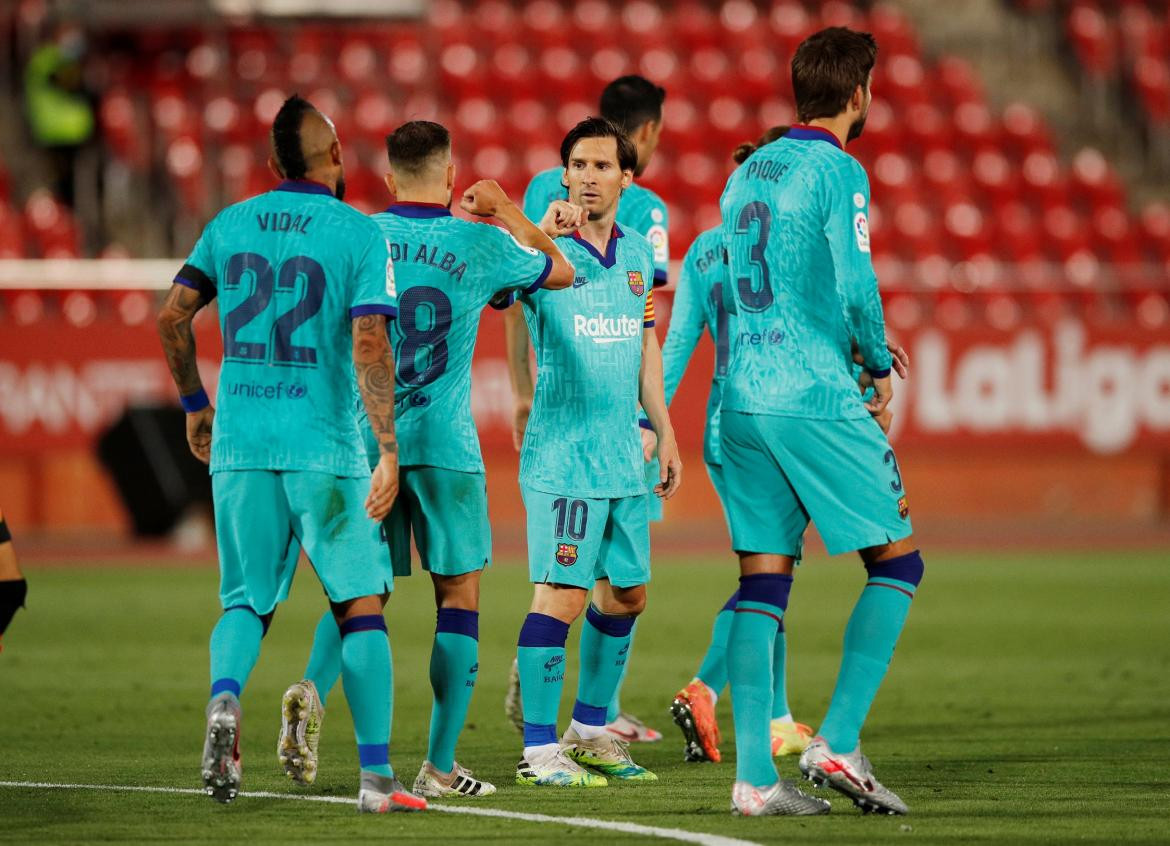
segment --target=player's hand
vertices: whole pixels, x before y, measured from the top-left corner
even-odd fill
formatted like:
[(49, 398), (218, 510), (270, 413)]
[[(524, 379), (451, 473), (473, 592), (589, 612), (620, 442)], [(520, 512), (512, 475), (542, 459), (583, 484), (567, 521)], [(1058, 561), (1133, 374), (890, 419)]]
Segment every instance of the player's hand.
[(213, 406), (209, 405), (206, 408), (186, 415), (186, 431), (188, 443), (192, 454), (204, 464), (209, 464), (210, 457), (213, 423), (215, 411)]
[(471, 214), (480, 217), (490, 217), (496, 215), (499, 209), (512, 202), (495, 180), (485, 179), (477, 182), (465, 190), (460, 202), (461, 208)]
[[(904, 348), (891, 342), (887, 342), (887, 348), (892, 357), (891, 368), (903, 381), (908, 377), (909, 357)], [(852, 347), (852, 355), (854, 363), (864, 366), (865, 361), (855, 341)], [(871, 385), (867, 382), (862, 382), (863, 391)], [(863, 379), (868, 374), (863, 374)]]
[(554, 200), (549, 206), (539, 225), (540, 229), (553, 238), (564, 236), (576, 231), (586, 222), (586, 212), (582, 207), (560, 200)]
[(664, 500), (672, 498), (681, 485), (682, 475), (682, 464), (679, 456), (677, 444), (673, 431), (669, 431), (658, 438), (657, 454), (660, 465), (660, 484), (655, 486), (654, 493)]
[(521, 449), (524, 435), (529, 417), (531, 412), (532, 404), (531, 400), (517, 400), (514, 407), (513, 424), (513, 446), (518, 453)]
[(648, 463), (654, 459), (657, 445), (657, 434), (651, 429), (639, 427), (640, 431), (644, 458), (644, 461)]
[(888, 407), (874, 417), (874, 418), (883, 432), (888, 435), (892, 421), (893, 414)]
[(399, 483), (398, 472), (398, 459), (396, 453), (384, 453), (380, 456), (379, 461), (372, 474), (370, 494), (367, 498), (365, 505), (368, 516), (373, 520), (381, 521), (389, 514), (398, 492)]
[(873, 395), (871, 399), (865, 403), (866, 409), (876, 418), (883, 414), (893, 395), (891, 376), (887, 376), (880, 378), (872, 378)]

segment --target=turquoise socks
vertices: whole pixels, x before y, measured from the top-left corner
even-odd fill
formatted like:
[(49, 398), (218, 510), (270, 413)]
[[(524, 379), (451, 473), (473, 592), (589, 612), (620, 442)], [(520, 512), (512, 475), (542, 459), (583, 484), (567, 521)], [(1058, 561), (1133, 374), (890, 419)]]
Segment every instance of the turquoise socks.
[(577, 699), (573, 713), (573, 720), (585, 726), (602, 727), (617, 717), (614, 708), (620, 707), (619, 689), (625, 674), (636, 618), (604, 615), (591, 603), (586, 612), (580, 643), (580, 671)]
[(787, 605), (793, 579), (790, 575), (764, 573), (740, 577), (740, 594), (730, 632), (727, 650), (727, 663), (735, 728), (737, 767), (736, 779), (761, 788), (777, 783), (778, 778), (771, 752), (772, 675), (776, 634)]
[(259, 656), (261, 640), (267, 627), (251, 607), (235, 606), (224, 611), (213, 630), (210, 640), (210, 657), (211, 699), (224, 692), (230, 692), (238, 698)]
[(431, 654), (430, 679), (434, 695), (431, 718), (427, 758), (436, 769), (443, 773), (449, 773), (454, 769), (456, 743), (465, 722), (478, 671), (478, 612), (455, 608), (439, 608), (437, 615), (436, 632)]
[(519, 635), (517, 656), (524, 716), (524, 747), (530, 747), (558, 743), (556, 724), (564, 680), (565, 660), (565, 645), (570, 625), (548, 615), (530, 612), (525, 619)]
[(771, 715), (773, 719), (792, 715), (787, 697), (786, 684), (786, 645), (785, 626), (783, 620), (780, 621), (775, 638), (773, 658), (773, 679), (772, 710)]
[(738, 589), (730, 597), (717, 615), (714, 622), (709, 646), (696, 675), (705, 684), (717, 695), (721, 694), (728, 681), (726, 658), (727, 646), (736, 605), (739, 599)]
[(392, 664), (386, 624), (381, 613), (350, 618), (340, 625), (341, 649), (341, 676), (353, 720), (361, 770), (374, 773), (388, 778), (394, 776), (388, 760), (392, 707)]
[(869, 577), (845, 629), (843, 657), (835, 689), (819, 733), (835, 752), (848, 754), (858, 746), (860, 730), (887, 670), (913, 598), (925, 570), (919, 551), (867, 565)]
[[(615, 721), (621, 713), (621, 689), (625, 680), (629, 665), (629, 655), (632, 650), (632, 644), (636, 628), (636, 618), (629, 618), (634, 620), (634, 626), (631, 630), (628, 637), (629, 641), (617, 683), (613, 693), (608, 702), (606, 713), (606, 724)], [(583, 627), (582, 638), (582, 647), (584, 647), (584, 636), (585, 632)]]
[(319, 622), (315, 632), (309, 659), (304, 677), (314, 683), (321, 703), (324, 708), (328, 696), (341, 674), (341, 656), (342, 640), (338, 625), (331, 611), (326, 611)]

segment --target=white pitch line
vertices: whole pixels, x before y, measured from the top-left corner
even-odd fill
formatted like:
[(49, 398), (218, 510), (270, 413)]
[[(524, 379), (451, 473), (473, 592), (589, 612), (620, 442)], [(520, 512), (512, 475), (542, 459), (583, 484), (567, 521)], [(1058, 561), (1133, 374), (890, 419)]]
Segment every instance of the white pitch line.
[[(428, 806), (429, 811), (508, 819), (530, 822), (606, 830), (708, 846), (759, 846), (753, 842), (724, 836), (617, 821), (610, 821), (581, 817), (563, 817), (507, 811), (489, 808), (437, 804), (433, 803)], [(204, 790), (192, 788), (157, 787), (128, 785), (77, 784), (33, 782), (0, 781), (0, 787), (35, 789), (82, 790), (204, 796)], [(239, 797), (305, 801), (334, 804), (353, 805), (354, 799), (335, 796), (301, 795), (266, 792), (240, 792)]]

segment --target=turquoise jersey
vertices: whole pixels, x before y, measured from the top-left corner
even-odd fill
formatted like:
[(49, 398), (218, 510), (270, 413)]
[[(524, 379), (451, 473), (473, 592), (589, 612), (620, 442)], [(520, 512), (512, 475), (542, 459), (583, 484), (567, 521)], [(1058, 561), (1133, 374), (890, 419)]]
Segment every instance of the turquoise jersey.
[(388, 246), (375, 221), (335, 198), (326, 186), (306, 181), (285, 181), (277, 189), (225, 208), (207, 225), (175, 282), (199, 290), (207, 302), (218, 296), (218, 315), (224, 343), (212, 440), (211, 473), (230, 470), (314, 471), (344, 477), (364, 477), (370, 473), (355, 412), (357, 393), (352, 357), (352, 318), (367, 314), (396, 315), (394, 276)]
[(642, 237), (615, 227), (604, 257), (577, 235), (561, 238), (557, 243), (578, 274), (571, 289), (560, 291), (540, 290), (520, 298), (536, 354), (537, 380), (533, 405), (523, 441), (519, 482), (535, 491), (587, 498), (619, 498), (644, 494), (643, 459), (637, 421), (643, 330), (654, 325), (651, 280), (654, 268), (652, 246)]
[[(423, 465), (466, 472), (484, 472), (478, 434), (471, 411), (471, 367), (482, 310), (498, 293), (518, 290), (529, 294), (542, 287), (552, 268), (552, 259), (540, 251), (520, 245), (508, 232), (496, 226), (457, 219), (443, 206), (401, 202), (374, 216), (389, 246), (397, 277), (399, 314), (391, 329), (396, 365), (395, 413), (400, 465)], [(366, 425), (368, 459), (376, 464), (379, 449)]]
[(687, 367), (696, 344), (706, 328), (715, 346), (716, 354), (707, 406), (707, 422), (704, 435), (704, 459), (709, 464), (722, 464), (719, 440), (719, 426), (722, 391), (729, 358), (729, 342), (734, 336), (734, 324), (723, 303), (723, 288), (726, 277), (725, 255), (720, 227), (700, 233), (684, 257), (676, 291), (667, 335), (663, 348), (664, 377), (667, 403), (671, 402)]
[(723, 410), (818, 419), (847, 419), (869, 417), (853, 377), (851, 339), (855, 339), (868, 368), (877, 376), (888, 375), (892, 360), (886, 345), (882, 305), (871, 260), (868, 226), (869, 186), (863, 166), (841, 149), (832, 134), (815, 128), (795, 127), (788, 135), (759, 149), (731, 175), (721, 199), (723, 240), (728, 251), (728, 277), (737, 314), (736, 340), (733, 344), (723, 396)]
[[(652, 191), (633, 183), (621, 197), (617, 215), (617, 223), (624, 231), (637, 233), (647, 239), (654, 248), (654, 286), (659, 287), (667, 283), (669, 265), (668, 216), (666, 205), (659, 196)], [(563, 183), (564, 168), (556, 167), (541, 172), (534, 176), (524, 194), (523, 211), (532, 221), (539, 223), (546, 211), (549, 204), (555, 200), (567, 200), (568, 192)]]

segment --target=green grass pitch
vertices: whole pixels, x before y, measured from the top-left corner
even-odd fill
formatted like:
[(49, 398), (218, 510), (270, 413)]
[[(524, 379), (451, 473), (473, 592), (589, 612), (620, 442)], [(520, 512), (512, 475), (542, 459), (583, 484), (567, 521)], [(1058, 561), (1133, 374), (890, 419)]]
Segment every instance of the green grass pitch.
[[(713, 615), (733, 587), (733, 566), (726, 556), (658, 558), (647, 613), (639, 628), (624, 705), (664, 731), (663, 743), (634, 746), (636, 759), (659, 773), (660, 783), (582, 792), (515, 787), (511, 780), (521, 744), (501, 713), (506, 674), (531, 589), (516, 561), (500, 562), (484, 579), (479, 681), (459, 760), (501, 787), (482, 807), (640, 823), (768, 843), (1055, 842), (1168, 842), (1170, 836), (1170, 562), (1164, 552), (932, 554), (927, 550), (927, 572), (890, 673), (863, 736), (879, 777), (909, 801), (911, 817), (866, 818), (837, 796), (829, 818), (736, 819), (727, 812), (735, 759), (727, 695), (719, 703), (725, 761), (719, 765), (683, 765), (678, 735), (666, 712), (672, 693), (690, 678), (704, 649)], [(214, 569), (156, 563), (146, 567), (31, 567), (31, 609), (18, 614), (0, 656), (0, 780), (197, 787), (207, 675), (207, 637), (217, 613)], [(226, 808), (204, 797), (0, 788), (0, 840), (25, 842), (72, 841), (333, 842), (390, 840), (438, 843), (466, 837), (483, 842), (653, 841), (634, 835), (440, 813), (363, 818), (346, 806), (242, 797)], [(817, 725), (836, 675), (841, 631), (864, 575), (853, 559), (813, 559), (799, 571), (788, 618), (791, 699), (797, 719)], [(300, 677), (322, 599), (310, 572), (302, 569), (291, 601), (279, 611), (243, 700), (244, 789), (293, 793), (274, 760), (279, 698), (286, 684)], [(429, 579), (401, 580), (387, 611), (395, 663), (395, 717), (391, 760), (409, 785), (423, 757), (431, 701), (427, 670), (434, 614)], [(317, 793), (353, 798), (356, 791), (356, 750), (339, 686), (329, 704)], [(576, 625), (562, 710), (562, 729), (575, 692)], [(780, 761), (782, 776), (796, 777), (795, 760)]]

